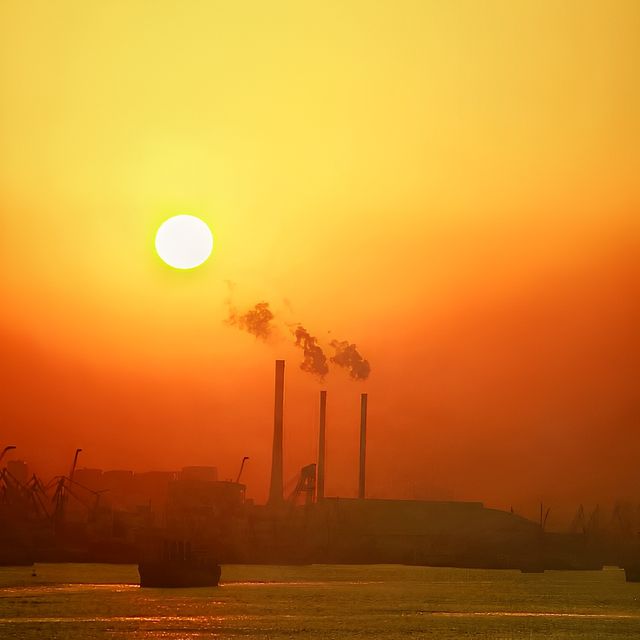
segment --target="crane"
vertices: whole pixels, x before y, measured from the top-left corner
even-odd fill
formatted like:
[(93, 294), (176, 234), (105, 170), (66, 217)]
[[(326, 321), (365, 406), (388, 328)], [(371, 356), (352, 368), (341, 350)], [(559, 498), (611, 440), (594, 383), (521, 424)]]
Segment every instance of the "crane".
[(243, 469), (244, 469), (245, 462), (250, 459), (248, 456), (244, 456), (242, 460), (238, 474), (236, 478), (236, 483), (239, 483)]
[(77, 447), (73, 460), (70, 472), (69, 477), (61, 476), (56, 479), (56, 488), (53, 495), (54, 511), (54, 520), (57, 525), (61, 525), (64, 519), (66, 505), (70, 491), (69, 484), (73, 483), (73, 479), (77, 464), (78, 457), (82, 449)]
[(74, 458), (69, 477), (70, 480), (73, 481), (74, 476), (77, 464), (78, 457), (80, 452), (82, 452), (82, 448), (77, 448), (75, 452)]
[(5, 447), (0, 454), (0, 463), (8, 451), (16, 449), (16, 446), (14, 445), (9, 445)]
[(293, 491), (289, 496), (288, 500), (292, 505), (296, 505), (302, 496), (304, 500), (303, 504), (308, 505), (312, 503), (314, 498), (315, 492), (316, 464), (312, 463), (301, 468), (297, 483)]

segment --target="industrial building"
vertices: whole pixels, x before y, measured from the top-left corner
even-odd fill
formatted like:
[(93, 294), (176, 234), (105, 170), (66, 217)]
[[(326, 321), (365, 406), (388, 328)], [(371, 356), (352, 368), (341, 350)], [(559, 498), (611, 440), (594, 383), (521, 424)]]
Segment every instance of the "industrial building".
[(325, 496), (327, 424), (327, 391), (320, 391), (318, 459), (302, 468), (293, 494), (284, 496), (283, 466), (285, 361), (275, 361), (275, 388), (271, 475), (267, 504), (258, 506), (245, 499), (245, 486), (239, 482), (243, 467), (235, 481), (220, 481), (214, 466), (184, 467), (181, 471), (136, 473), (125, 470), (76, 469), (78, 450), (70, 473), (44, 485), (34, 476), (30, 481), (25, 463), (14, 461), (2, 471), (2, 498), (0, 509), (7, 543), (22, 548), (28, 543), (37, 558), (131, 561), (148, 540), (160, 537), (189, 541), (194, 547), (211, 551), (221, 563), (394, 563), (535, 570), (542, 568), (593, 568), (616, 560), (617, 549), (625, 547), (590, 534), (547, 534), (543, 522), (532, 522), (513, 513), (485, 508), (480, 502), (465, 502), (367, 499), (366, 495), (367, 423), (368, 395), (361, 393), (358, 468), (358, 499)]

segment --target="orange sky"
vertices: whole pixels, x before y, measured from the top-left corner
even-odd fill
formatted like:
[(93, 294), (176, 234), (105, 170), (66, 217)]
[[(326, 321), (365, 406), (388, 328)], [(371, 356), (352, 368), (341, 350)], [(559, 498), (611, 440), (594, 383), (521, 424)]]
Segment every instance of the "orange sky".
[[(315, 457), (318, 382), (297, 369), (301, 353), (292, 345), (288, 324), (300, 322), (327, 347), (332, 338), (353, 340), (373, 365), (370, 380), (355, 384), (340, 370), (329, 374), (328, 493), (355, 494), (358, 393), (370, 393), (370, 495), (481, 499), (500, 506), (543, 499), (559, 503), (633, 496), (639, 445), (638, 243), (640, 194), (639, 8), (636, 2), (515, 3), (357, 2), (185, 3), (22, 2), (7, 0), (0, 7), (0, 276), (1, 440), (20, 446), (15, 454), (50, 472), (66, 468), (77, 445), (87, 466), (172, 469), (189, 464), (216, 464), (224, 477), (233, 477), (243, 455), (252, 456), (246, 477), (251, 496), (264, 497), (270, 457), (273, 359), (287, 359), (286, 464), (289, 476)], [(212, 259), (192, 272), (171, 271), (153, 252), (153, 236), (164, 217), (187, 212), (206, 219), (216, 239)], [(229, 284), (239, 309), (267, 300), (276, 314), (277, 334), (266, 344), (227, 324)]]

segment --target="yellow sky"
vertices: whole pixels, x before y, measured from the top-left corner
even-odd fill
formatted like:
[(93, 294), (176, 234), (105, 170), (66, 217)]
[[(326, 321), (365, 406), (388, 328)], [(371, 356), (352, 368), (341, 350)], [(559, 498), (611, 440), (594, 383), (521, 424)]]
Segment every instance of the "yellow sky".
[[(488, 259), (500, 265), (539, 260), (541, 250), (558, 257), (603, 228), (616, 227), (638, 201), (640, 92), (638, 80), (640, 10), (636, 2), (325, 2), (188, 2), (178, 8), (174, 2), (3, 2), (0, 8), (1, 105), (0, 110), (0, 187), (5, 285), (38, 307), (37, 298), (68, 297), (93, 311), (147, 322), (151, 311), (186, 299), (198, 313), (208, 313), (223, 300), (222, 280), (233, 280), (249, 297), (289, 298), (310, 314), (321, 297), (330, 305), (332, 295), (346, 305), (345, 315), (373, 312), (419, 295), (443, 295)], [(169, 291), (150, 254), (153, 232), (164, 216), (182, 212), (203, 215), (217, 236), (214, 262), (194, 290)], [(349, 291), (361, 291), (349, 305)]]
[[(230, 280), (238, 306), (269, 300), (282, 323), (301, 320), (313, 333), (349, 338), (381, 352), (391, 323), (418, 331), (426, 317), (444, 317), (471, 299), (501, 297), (531, 281), (596, 261), (637, 234), (640, 199), (640, 5), (634, 1), (357, 1), (294, 2), (42, 1), (4, 0), (0, 5), (0, 286), (4, 326), (50, 349), (106, 366), (136, 368), (143, 358), (155, 366), (171, 359), (227, 362), (257, 353), (251, 339), (224, 324)], [(164, 218), (179, 213), (200, 215), (216, 236), (213, 258), (194, 273), (176, 273), (165, 267), (153, 253), (153, 235)]]

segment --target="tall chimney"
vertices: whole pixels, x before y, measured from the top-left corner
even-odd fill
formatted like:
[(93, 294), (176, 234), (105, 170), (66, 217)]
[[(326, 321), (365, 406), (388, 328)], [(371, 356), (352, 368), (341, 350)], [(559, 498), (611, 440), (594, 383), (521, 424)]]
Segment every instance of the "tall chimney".
[(316, 493), (316, 498), (318, 502), (324, 498), (325, 472), (325, 459), (326, 417), (326, 402), (327, 394), (326, 390), (321, 390), (320, 393), (319, 439), (318, 460), (317, 474)]
[(367, 413), (367, 394), (362, 392), (361, 397), (360, 435), (359, 475), (358, 498), (363, 499), (365, 498), (365, 478), (366, 456), (366, 435)]
[(273, 505), (280, 505), (283, 501), (283, 413), (284, 391), (284, 376), (285, 360), (276, 360), (275, 365), (275, 390), (274, 423), (271, 478), (268, 504)]

